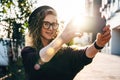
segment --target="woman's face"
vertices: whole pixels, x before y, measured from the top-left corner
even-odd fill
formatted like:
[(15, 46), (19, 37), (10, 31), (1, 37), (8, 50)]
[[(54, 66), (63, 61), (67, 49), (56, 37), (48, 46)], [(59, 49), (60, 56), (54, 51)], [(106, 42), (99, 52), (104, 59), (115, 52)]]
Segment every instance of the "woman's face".
[(50, 40), (53, 39), (53, 37), (55, 37), (58, 26), (57, 19), (57, 17), (53, 15), (49, 14), (50, 15), (47, 15), (43, 21), (43, 25), (41, 31), (42, 40), (43, 39), (48, 41), (52, 41)]

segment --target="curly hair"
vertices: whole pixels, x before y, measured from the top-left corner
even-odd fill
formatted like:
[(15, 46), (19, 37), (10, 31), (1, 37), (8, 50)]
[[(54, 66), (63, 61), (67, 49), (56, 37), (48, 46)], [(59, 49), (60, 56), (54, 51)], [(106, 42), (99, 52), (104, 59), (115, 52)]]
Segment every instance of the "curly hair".
[(34, 10), (30, 16), (28, 22), (29, 25), (28, 29), (29, 33), (29, 37), (32, 37), (30, 38), (32, 43), (32, 47), (36, 48), (38, 50), (43, 47), (43, 45), (41, 41), (41, 37), (40, 39), (41, 33), (40, 35), (41, 31), (41, 30), (43, 23), (44, 18), (49, 14), (51, 14), (57, 16), (57, 14), (55, 10), (51, 7), (49, 6), (44, 6), (46, 5), (42, 6), (41, 6)]

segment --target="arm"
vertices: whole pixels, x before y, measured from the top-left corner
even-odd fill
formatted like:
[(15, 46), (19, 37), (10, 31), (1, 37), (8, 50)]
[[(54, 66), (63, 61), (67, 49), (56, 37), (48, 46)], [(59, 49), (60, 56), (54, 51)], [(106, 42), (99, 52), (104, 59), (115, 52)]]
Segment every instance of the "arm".
[(40, 50), (39, 54), (41, 58), (42, 63), (43, 62), (47, 62), (51, 60), (51, 59), (57, 52), (62, 46), (64, 43), (63, 39), (62, 38), (60, 34), (59, 36), (56, 36), (58, 37), (45, 47)]
[(40, 63), (45, 62), (49, 62), (52, 58), (58, 51), (62, 46), (64, 43), (67, 43), (74, 38), (74, 37), (79, 36), (79, 37), (83, 35), (81, 34), (76, 34), (77, 31), (78, 33), (78, 29), (76, 28), (75, 27), (72, 23), (71, 20), (64, 28), (62, 32), (61, 30), (61, 33), (55, 38), (57, 39), (55, 39), (49, 44), (40, 50), (39, 54), (40, 58), (41, 58)]
[[(110, 40), (111, 37), (109, 25), (103, 28), (104, 33), (98, 33), (96, 39), (96, 45), (100, 47), (104, 47), (106, 43)], [(99, 50), (99, 49), (96, 48), (95, 43), (94, 43), (88, 47), (86, 51), (86, 56), (90, 58), (92, 58), (96, 55)]]

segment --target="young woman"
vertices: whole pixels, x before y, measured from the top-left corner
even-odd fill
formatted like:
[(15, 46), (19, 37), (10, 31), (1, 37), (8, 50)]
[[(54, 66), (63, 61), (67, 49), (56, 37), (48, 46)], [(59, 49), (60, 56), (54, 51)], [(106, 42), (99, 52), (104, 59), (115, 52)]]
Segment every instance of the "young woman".
[(28, 29), (29, 33), (27, 34), (26, 41), (26, 45), (22, 51), (21, 54), (22, 54), (23, 62), (26, 74), (28, 80), (73, 80), (77, 73), (84, 68), (84, 66), (92, 62), (92, 60), (99, 50), (103, 48), (105, 44), (109, 41), (111, 37), (110, 32), (109, 26), (104, 27), (103, 31), (105, 32), (102, 34), (97, 34), (96, 41), (88, 47), (87, 47), (84, 49), (78, 49), (76, 48), (74, 49), (68, 46), (64, 46), (63, 48), (63, 44), (67, 43), (75, 37), (78, 36), (83, 36), (80, 34), (76, 34), (77, 31), (70, 21), (66, 26), (63, 31), (59, 32), (58, 30), (59, 26), (56, 12), (52, 7), (48, 6), (41, 6), (36, 9), (33, 12), (29, 18), (29, 22), (28, 20), (29, 25)]

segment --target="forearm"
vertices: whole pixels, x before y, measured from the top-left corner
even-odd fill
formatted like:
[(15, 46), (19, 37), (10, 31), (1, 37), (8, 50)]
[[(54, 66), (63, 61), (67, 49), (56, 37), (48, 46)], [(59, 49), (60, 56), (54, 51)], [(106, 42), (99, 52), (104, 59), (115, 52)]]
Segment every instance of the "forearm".
[(111, 36), (111, 32), (110, 34), (111, 31), (109, 27), (110, 27), (108, 24), (107, 26), (103, 28), (104, 33), (98, 33), (96, 39), (96, 43), (94, 43), (90, 46), (88, 48), (86, 51), (86, 53), (87, 57), (92, 58), (95, 56), (98, 51), (104, 47), (106, 43), (110, 40)]
[(64, 41), (63, 41), (61, 36), (60, 35), (48, 45), (42, 49), (41, 49), (39, 53), (40, 57), (43, 62), (47, 62), (51, 60), (52, 58), (62, 46), (64, 43)]

